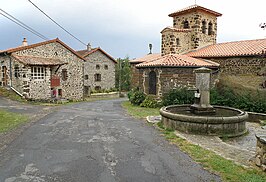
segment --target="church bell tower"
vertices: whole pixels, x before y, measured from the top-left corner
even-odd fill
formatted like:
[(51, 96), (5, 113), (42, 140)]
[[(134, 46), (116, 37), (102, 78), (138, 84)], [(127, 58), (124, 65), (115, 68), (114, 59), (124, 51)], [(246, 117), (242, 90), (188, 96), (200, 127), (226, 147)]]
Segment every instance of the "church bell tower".
[(198, 5), (193, 5), (175, 12), (168, 15), (168, 16), (173, 18), (173, 26), (164, 28), (161, 32), (162, 36), (161, 49), (161, 55), (172, 54), (181, 54), (196, 50), (206, 46), (215, 44), (217, 35), (217, 17), (221, 16), (222, 14)]

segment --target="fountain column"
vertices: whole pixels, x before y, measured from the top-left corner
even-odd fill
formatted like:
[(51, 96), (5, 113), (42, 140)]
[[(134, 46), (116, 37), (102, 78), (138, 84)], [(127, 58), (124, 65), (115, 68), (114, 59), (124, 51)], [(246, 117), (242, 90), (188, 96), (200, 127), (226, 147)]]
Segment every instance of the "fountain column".
[(198, 92), (195, 93), (195, 103), (190, 107), (192, 112), (198, 114), (208, 114), (215, 113), (215, 109), (210, 105), (210, 77), (211, 69), (210, 69), (203, 67), (201, 68), (195, 69), (194, 71), (196, 75), (196, 87)]

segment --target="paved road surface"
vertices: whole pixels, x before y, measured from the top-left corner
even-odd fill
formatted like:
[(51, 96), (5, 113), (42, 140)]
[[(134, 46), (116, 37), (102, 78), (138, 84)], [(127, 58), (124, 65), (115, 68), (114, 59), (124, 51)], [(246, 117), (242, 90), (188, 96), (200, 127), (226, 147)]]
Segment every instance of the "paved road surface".
[(163, 181), (188, 182), (213, 181), (220, 181), (220, 178), (206, 171), (199, 165), (191, 160), (187, 155), (183, 153), (176, 147), (168, 143), (153, 127), (148, 125), (143, 121), (137, 120), (127, 115), (120, 105), (121, 100), (109, 100), (86, 103), (86, 102), (71, 105), (63, 106), (58, 110), (46, 116), (25, 131), (19, 138), (12, 142), (0, 156), (0, 182), (48, 182), (52, 181), (65, 182), (87, 182), (91, 181), (96, 182), (130, 181), (149, 182)]

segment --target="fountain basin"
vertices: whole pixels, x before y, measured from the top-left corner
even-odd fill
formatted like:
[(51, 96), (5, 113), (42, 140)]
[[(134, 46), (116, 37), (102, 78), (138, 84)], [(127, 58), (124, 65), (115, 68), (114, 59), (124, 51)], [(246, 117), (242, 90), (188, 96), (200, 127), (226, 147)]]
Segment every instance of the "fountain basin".
[(184, 132), (193, 134), (212, 135), (223, 137), (233, 137), (242, 135), (247, 132), (246, 126), (246, 122), (248, 119), (248, 114), (238, 109), (228, 107), (218, 106), (213, 106), (215, 110), (215, 114), (204, 115), (200, 115), (191, 113), (190, 105), (173, 105), (169, 106), (163, 107), (159, 110), (162, 117), (162, 122), (165, 127)]

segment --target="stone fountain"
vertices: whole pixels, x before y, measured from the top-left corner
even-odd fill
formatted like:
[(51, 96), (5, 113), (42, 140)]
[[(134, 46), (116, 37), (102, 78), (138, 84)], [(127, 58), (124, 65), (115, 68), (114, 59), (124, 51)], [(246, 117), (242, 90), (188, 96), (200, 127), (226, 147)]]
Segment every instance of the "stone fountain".
[(248, 114), (245, 112), (238, 109), (228, 107), (218, 106), (214, 106), (210, 105), (210, 78), (211, 70), (203, 67), (195, 70), (196, 78), (195, 101), (193, 105), (173, 105), (164, 107), (160, 109), (160, 113), (162, 117), (162, 121), (165, 127), (177, 130), (188, 133), (196, 134), (211, 135), (232, 137), (237, 136), (244, 135), (247, 131), (246, 126), (246, 122), (248, 119)]

